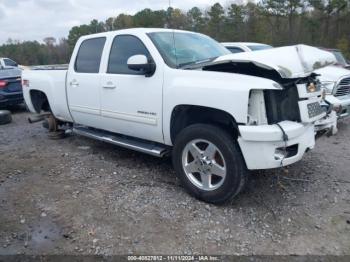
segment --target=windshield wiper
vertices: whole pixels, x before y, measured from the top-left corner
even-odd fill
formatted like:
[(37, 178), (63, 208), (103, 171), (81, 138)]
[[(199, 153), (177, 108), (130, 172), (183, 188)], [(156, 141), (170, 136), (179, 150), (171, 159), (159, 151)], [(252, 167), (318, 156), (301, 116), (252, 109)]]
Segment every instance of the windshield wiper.
[(193, 61), (179, 64), (178, 67), (179, 68), (183, 69), (184, 68), (188, 68), (186, 67), (191, 68), (192, 66), (196, 66), (198, 65), (207, 63), (211, 62), (217, 58), (218, 56), (214, 57), (213, 57), (201, 60)]

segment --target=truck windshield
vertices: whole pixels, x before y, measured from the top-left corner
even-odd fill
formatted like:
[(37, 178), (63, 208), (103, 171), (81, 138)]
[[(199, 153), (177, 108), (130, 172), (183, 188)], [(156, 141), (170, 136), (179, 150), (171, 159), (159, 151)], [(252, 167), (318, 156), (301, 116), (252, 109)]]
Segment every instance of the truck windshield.
[(180, 68), (188, 65), (209, 62), (220, 56), (230, 54), (230, 53), (227, 49), (217, 42), (209, 37), (201, 34), (181, 32), (156, 32), (148, 34), (154, 44), (162, 56), (167, 65), (173, 68)]

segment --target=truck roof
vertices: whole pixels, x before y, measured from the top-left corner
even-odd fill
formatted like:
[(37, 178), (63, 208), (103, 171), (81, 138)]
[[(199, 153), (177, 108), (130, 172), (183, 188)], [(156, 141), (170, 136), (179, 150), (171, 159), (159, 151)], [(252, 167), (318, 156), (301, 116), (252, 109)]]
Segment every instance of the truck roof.
[(117, 33), (129, 34), (134, 33), (132, 34), (139, 33), (144, 33), (144, 34), (156, 32), (179, 32), (197, 34), (194, 32), (183, 30), (174, 29), (156, 28), (129, 28), (131, 29), (126, 29), (111, 31), (93, 34), (88, 35), (80, 37), (83, 39), (101, 36), (112, 36), (116, 34)]

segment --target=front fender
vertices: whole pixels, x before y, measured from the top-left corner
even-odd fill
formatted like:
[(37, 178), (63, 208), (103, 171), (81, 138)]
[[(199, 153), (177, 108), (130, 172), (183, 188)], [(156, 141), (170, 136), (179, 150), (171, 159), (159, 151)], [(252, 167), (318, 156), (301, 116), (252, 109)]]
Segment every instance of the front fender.
[(215, 72), (196, 70), (188, 70), (169, 69), (165, 70), (163, 101), (164, 101), (163, 120), (164, 139), (167, 144), (171, 144), (170, 131), (170, 121), (172, 112), (177, 105), (191, 105), (207, 107), (221, 110), (229, 113), (239, 124), (246, 124), (248, 116), (248, 107), (249, 95), (251, 90), (278, 89), (283, 89), (280, 85), (273, 81), (268, 79), (231, 73)]

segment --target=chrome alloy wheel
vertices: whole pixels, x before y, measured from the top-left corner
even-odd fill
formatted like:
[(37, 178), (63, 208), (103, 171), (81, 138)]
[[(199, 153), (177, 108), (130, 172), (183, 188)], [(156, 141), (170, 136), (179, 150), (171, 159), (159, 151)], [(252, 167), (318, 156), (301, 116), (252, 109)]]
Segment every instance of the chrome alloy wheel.
[(185, 147), (182, 154), (182, 165), (185, 173), (188, 179), (197, 187), (202, 190), (209, 191), (215, 190), (220, 187), (223, 183), (225, 179), (227, 171), (225, 161), (222, 154), (218, 148), (212, 143), (206, 140), (202, 139), (197, 139), (189, 142)]

